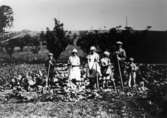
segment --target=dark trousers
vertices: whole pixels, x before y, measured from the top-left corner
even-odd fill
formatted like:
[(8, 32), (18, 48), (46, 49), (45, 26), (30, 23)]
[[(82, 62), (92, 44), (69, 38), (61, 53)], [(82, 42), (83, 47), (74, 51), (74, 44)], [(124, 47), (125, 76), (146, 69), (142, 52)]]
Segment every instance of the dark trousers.
[[(123, 84), (126, 80), (127, 81), (125, 73), (125, 63), (120, 61), (118, 66), (118, 62), (117, 61), (114, 65), (114, 77), (116, 81), (117, 85), (119, 83), (121, 83), (121, 78), (119, 77), (122, 75)], [(120, 71), (119, 69), (120, 66)], [(120, 74), (121, 72), (121, 75)]]

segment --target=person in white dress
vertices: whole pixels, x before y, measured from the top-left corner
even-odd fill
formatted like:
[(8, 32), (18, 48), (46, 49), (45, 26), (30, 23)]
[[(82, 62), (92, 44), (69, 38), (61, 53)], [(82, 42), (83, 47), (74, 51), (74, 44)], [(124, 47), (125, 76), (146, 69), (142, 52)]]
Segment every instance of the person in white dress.
[(102, 76), (100, 66), (99, 64), (100, 60), (99, 54), (97, 54), (96, 50), (97, 49), (93, 46), (90, 47), (90, 52), (87, 57), (87, 76), (89, 79), (90, 83), (90, 87), (93, 87), (95, 85), (97, 78), (101, 77)]
[(68, 60), (69, 68), (69, 80), (73, 80), (73, 79), (77, 81), (81, 81), (81, 76), (80, 63), (80, 59), (78, 55), (76, 54), (78, 53), (77, 49), (73, 49), (72, 51), (72, 55), (70, 56)]
[(101, 74), (101, 72), (99, 64), (100, 60), (100, 56), (99, 55), (96, 51), (96, 48), (93, 46), (91, 46), (90, 49), (90, 53), (87, 57), (87, 61), (88, 67), (90, 70), (96, 70), (99, 74), (100, 76)]

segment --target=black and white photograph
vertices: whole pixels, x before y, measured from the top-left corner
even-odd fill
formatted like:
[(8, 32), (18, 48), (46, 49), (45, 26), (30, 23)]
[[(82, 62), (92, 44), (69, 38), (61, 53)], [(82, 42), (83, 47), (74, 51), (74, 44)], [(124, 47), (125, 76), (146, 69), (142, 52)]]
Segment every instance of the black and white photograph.
[(167, 12), (167, 0), (0, 0), (0, 117), (3, 118), (167, 118)]

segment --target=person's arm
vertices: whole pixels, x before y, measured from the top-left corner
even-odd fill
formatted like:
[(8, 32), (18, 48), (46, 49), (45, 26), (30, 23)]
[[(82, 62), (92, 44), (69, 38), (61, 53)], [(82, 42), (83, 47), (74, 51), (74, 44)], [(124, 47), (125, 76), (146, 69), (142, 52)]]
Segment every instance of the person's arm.
[(57, 60), (53, 59), (53, 65), (56, 65), (56, 61)]
[(54, 60), (49, 60), (49, 61), (48, 65), (49, 63), (52, 67), (54, 64)]
[(96, 53), (95, 60), (94, 61), (99, 63), (100, 61), (100, 56), (97, 54)]
[(135, 67), (135, 71), (137, 71), (139, 69), (137, 65), (135, 64), (134, 63)]
[(123, 50), (123, 55), (122, 59), (123, 61), (126, 60), (127, 55), (125, 50)]
[(101, 58), (99, 63), (102, 67), (103, 65), (103, 58), (102, 59)]
[(68, 66), (71, 66), (71, 63), (70, 58), (69, 56), (68, 62)]
[(116, 59), (120, 61), (121, 59), (119, 55), (119, 53), (120, 52), (116, 51), (115, 52)]
[(89, 62), (89, 55), (87, 55), (86, 60), (88, 64)]
[(131, 70), (132, 72), (136, 72), (137, 71), (137, 67), (135, 63), (131, 64)]
[(80, 60), (79, 55), (78, 57), (78, 65), (79, 67), (81, 63)]

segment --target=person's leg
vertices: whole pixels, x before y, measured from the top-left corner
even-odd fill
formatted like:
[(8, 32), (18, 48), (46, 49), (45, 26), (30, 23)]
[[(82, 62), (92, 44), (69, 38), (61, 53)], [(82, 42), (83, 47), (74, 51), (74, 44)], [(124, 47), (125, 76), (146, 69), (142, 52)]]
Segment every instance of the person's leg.
[(52, 73), (50, 73), (49, 82), (48, 83), (51, 88), (52, 88), (54, 84), (53, 80), (54, 74)]
[(131, 87), (131, 84), (132, 76), (133, 75), (129, 74), (128, 86)]
[(136, 86), (136, 72), (133, 73), (133, 78), (134, 86)]
[(93, 78), (90, 78), (89, 76), (89, 83), (88, 87), (91, 89), (93, 89)]
[(103, 90), (105, 88), (106, 84), (106, 77), (104, 75), (103, 80)]

